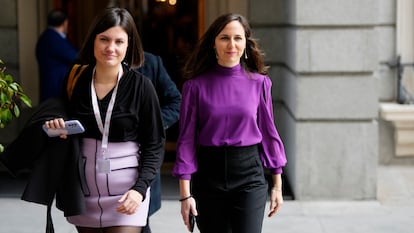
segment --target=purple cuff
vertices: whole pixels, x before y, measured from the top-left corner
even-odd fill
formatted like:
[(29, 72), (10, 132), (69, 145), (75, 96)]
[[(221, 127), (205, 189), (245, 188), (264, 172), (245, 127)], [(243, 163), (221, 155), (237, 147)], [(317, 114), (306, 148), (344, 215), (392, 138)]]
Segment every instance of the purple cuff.
[(176, 176), (181, 180), (191, 180), (191, 174), (183, 174), (181, 175)]
[(282, 174), (283, 172), (283, 171), (282, 167), (278, 167), (280, 168), (276, 168), (270, 169), (270, 173), (273, 174)]

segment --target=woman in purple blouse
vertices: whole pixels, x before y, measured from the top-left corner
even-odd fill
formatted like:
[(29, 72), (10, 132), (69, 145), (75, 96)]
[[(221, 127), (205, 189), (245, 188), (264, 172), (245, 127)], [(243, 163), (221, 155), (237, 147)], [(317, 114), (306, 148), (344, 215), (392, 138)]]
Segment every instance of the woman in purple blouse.
[(189, 214), (196, 215), (197, 225), (201, 233), (218, 233), (222, 232), (255, 233), (261, 232), (268, 187), (264, 174), (264, 168), (269, 169), (272, 175), (273, 181), (270, 197), (269, 217), (275, 214), (283, 203), (281, 172), (286, 163), (284, 147), (274, 124), (271, 90), (271, 81), (267, 74), (267, 68), (264, 64), (263, 54), (253, 38), (249, 24), (243, 16), (236, 14), (225, 14), (215, 20), (204, 35), (185, 66), (185, 73), (188, 79), (183, 86), (179, 137), (177, 143), (177, 154), (173, 175), (179, 178), (181, 202), (181, 212), (184, 222), (191, 231)]

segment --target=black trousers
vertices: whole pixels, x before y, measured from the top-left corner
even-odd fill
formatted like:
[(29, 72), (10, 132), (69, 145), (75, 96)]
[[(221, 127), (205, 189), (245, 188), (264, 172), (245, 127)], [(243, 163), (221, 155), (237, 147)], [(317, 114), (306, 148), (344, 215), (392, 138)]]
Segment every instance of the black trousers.
[(264, 176), (264, 172), (262, 163), (259, 157), (258, 146), (237, 147), (200, 147), (198, 151), (198, 171), (192, 176), (192, 191), (197, 203), (198, 216), (197, 217), (197, 226), (201, 233), (260, 233), (262, 229), (262, 225), (264, 214), (264, 210), (267, 198), (267, 192), (268, 186)]

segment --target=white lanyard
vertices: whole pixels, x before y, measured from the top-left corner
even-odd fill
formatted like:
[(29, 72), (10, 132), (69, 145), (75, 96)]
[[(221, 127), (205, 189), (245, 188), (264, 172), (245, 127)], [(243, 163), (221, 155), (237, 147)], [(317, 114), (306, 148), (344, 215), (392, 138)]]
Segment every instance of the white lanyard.
[(94, 86), (94, 83), (95, 67), (92, 74), (91, 91), (91, 93), (93, 109), (96, 121), (99, 129), (102, 134), (102, 141), (101, 145), (103, 158), (105, 158), (105, 154), (108, 144), (109, 129), (112, 112), (114, 105), (117, 92), (118, 88), (119, 81), (123, 73), (122, 65), (120, 65), (120, 68), (118, 74), (117, 83), (114, 89), (108, 106), (104, 124), (103, 123), (101, 118), (100, 111), (98, 104), (97, 97)]

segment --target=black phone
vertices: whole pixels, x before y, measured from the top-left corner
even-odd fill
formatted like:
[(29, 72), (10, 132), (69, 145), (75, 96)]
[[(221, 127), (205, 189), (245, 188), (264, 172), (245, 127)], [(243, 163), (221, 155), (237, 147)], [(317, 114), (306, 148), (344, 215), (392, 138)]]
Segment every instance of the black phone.
[(190, 211), (189, 218), (190, 228), (190, 232), (193, 232), (194, 231), (195, 221), (195, 217)]

